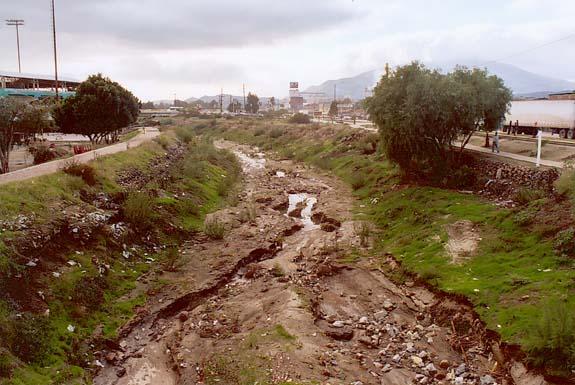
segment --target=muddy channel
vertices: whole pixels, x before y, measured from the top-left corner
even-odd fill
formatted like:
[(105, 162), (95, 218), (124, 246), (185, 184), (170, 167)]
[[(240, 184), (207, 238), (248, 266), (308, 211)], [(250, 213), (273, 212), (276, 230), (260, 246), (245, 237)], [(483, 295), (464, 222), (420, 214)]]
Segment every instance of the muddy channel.
[[(243, 384), (240, 373), (252, 372), (256, 380), (271, 384), (290, 382), (339, 385), (396, 384), (542, 384), (541, 379), (527, 375), (521, 365), (503, 361), (481, 323), (466, 309), (452, 300), (438, 297), (424, 287), (409, 281), (399, 286), (385, 276), (396, 264), (391, 256), (381, 257), (389, 266), (385, 273), (360, 241), (352, 213), (354, 201), (348, 188), (336, 179), (290, 161), (278, 161), (254, 148), (221, 141), (216, 145), (234, 152), (241, 162), (244, 173), (244, 187), (237, 205), (212, 214), (228, 226), (223, 241), (200, 237), (181, 248), (183, 266), (175, 273), (162, 272), (159, 278), (169, 283), (149, 298), (145, 307), (139, 310), (136, 317), (121, 329), (115, 346), (97, 353), (99, 372), (94, 381), (96, 385), (132, 385)], [(343, 263), (351, 253), (367, 255), (358, 262)]]

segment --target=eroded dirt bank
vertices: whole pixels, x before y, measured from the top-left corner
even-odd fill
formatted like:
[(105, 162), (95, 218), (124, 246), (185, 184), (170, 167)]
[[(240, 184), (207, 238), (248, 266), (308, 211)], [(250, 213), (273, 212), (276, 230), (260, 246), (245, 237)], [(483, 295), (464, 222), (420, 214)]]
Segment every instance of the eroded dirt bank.
[[(225, 224), (228, 230), (223, 240), (199, 238), (181, 250), (186, 264), (177, 272), (164, 274), (161, 279), (170, 283), (158, 291), (132, 321), (121, 330), (118, 344), (99, 354), (99, 362), (103, 367), (94, 383), (98, 385), (281, 384), (287, 383), (358, 384), (544, 384), (540, 378), (527, 376), (520, 365), (512, 366), (492, 351), (492, 344), (481, 324), (464, 306), (440, 297), (408, 280), (402, 287), (395, 284), (367, 258), (354, 263), (343, 263), (366, 250), (360, 224), (352, 220), (351, 210), (353, 203), (350, 191), (337, 180), (288, 161), (273, 161), (256, 150), (222, 141), (218, 146), (235, 151), (242, 162), (245, 174), (245, 187), (237, 206), (213, 214), (216, 222)], [(390, 257), (390, 271), (395, 267)]]

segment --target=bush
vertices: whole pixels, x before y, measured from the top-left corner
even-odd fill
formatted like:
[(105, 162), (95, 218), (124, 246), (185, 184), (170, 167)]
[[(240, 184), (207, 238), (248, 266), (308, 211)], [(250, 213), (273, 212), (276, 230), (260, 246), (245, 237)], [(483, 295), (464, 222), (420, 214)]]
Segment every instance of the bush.
[(557, 193), (564, 196), (573, 196), (575, 188), (575, 169), (571, 168), (568, 168), (563, 170), (563, 171), (559, 177), (554, 183)]
[(73, 160), (66, 163), (63, 168), (62, 171), (67, 174), (79, 177), (87, 184), (91, 186), (95, 185), (97, 181), (96, 178), (96, 170), (91, 166), (87, 164), (82, 164), (74, 160)]
[(353, 175), (352, 175), (350, 183), (353, 189), (354, 190), (358, 190), (367, 185), (367, 180), (365, 176), (360, 172), (358, 172)]
[(34, 159), (34, 164), (39, 164), (47, 162), (53, 160), (57, 157), (57, 153), (47, 145), (43, 143), (33, 146), (29, 146), (28, 150), (32, 155)]
[(126, 220), (140, 230), (147, 230), (152, 226), (154, 214), (154, 200), (147, 193), (139, 192), (135, 192), (129, 194), (123, 206), (123, 212)]
[(528, 209), (520, 211), (514, 216), (513, 221), (516, 224), (520, 226), (528, 226), (533, 223), (537, 215), (537, 211), (531, 208)]
[(8, 352), (4, 351), (0, 351), (0, 378), (6, 378), (10, 377), (15, 367), (15, 364), (11, 356)]
[(181, 214), (186, 216), (190, 215), (195, 216), (199, 216), (200, 212), (200, 209), (197, 204), (190, 199), (181, 199), (177, 201), (176, 205), (177, 211)]
[(260, 136), (264, 135), (266, 131), (264, 130), (266, 129), (261, 128), (257, 128), (254, 132), (253, 136)]
[(194, 135), (192, 131), (188, 128), (184, 127), (178, 127), (175, 131), (177, 136), (183, 143), (187, 144), (191, 143), (194, 139)]
[(167, 150), (170, 145), (170, 142), (168, 138), (164, 135), (161, 135), (154, 139), (154, 141), (156, 141), (163, 149)]
[(372, 133), (362, 137), (356, 144), (356, 148), (364, 155), (369, 155), (374, 154), (377, 150), (379, 142), (380, 136), (374, 133)]
[(301, 124), (309, 124), (311, 121), (309, 115), (301, 113), (297, 113), (295, 114), (289, 118), (288, 122), (290, 123)]
[(360, 246), (365, 247), (369, 246), (369, 244), (371, 236), (371, 227), (369, 223), (367, 222), (362, 222), (358, 224), (354, 224), (354, 229), (355, 235), (359, 237), (360, 241)]
[(88, 310), (93, 311), (99, 309), (105, 298), (104, 295), (108, 286), (105, 278), (97, 276), (98, 277), (82, 277), (76, 284), (74, 288), (73, 299), (73, 303), (85, 306)]
[(39, 363), (45, 358), (50, 348), (50, 342), (51, 332), (48, 317), (41, 315), (36, 315), (29, 313), (23, 313), (17, 318), (12, 320), (14, 333), (14, 337), (11, 345), (11, 349), (14, 354), (23, 361), (27, 363)]
[(514, 195), (514, 199), (518, 204), (522, 205), (526, 205), (534, 201), (544, 198), (546, 195), (544, 191), (533, 189), (522, 187), (517, 190)]
[(532, 332), (528, 334), (525, 343), (526, 350), (528, 351), (530, 360), (537, 366), (544, 366), (569, 371), (575, 368), (575, 315), (565, 302), (555, 300), (549, 302), (542, 310), (539, 320), (533, 326)]
[(284, 135), (285, 133), (285, 131), (283, 129), (279, 128), (275, 128), (270, 131), (269, 136), (274, 139), (276, 139)]
[(569, 228), (558, 233), (555, 237), (554, 243), (554, 247), (558, 253), (562, 255), (571, 256), (571, 257), (575, 256), (575, 228)]
[(446, 185), (451, 188), (470, 188), (474, 186), (477, 180), (476, 172), (470, 167), (466, 165), (457, 168), (447, 177), (447, 181)]
[(204, 233), (213, 239), (223, 239), (225, 235), (226, 231), (225, 224), (216, 217), (210, 216), (212, 217), (207, 217), (204, 223)]

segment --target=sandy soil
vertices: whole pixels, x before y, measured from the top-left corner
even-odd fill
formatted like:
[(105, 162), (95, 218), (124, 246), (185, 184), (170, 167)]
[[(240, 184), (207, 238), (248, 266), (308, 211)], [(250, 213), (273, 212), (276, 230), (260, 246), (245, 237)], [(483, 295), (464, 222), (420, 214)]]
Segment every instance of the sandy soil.
[[(238, 373), (264, 373), (269, 384), (293, 383), (344, 384), (512, 384), (508, 369), (511, 365), (492, 352), (492, 345), (482, 325), (465, 306), (443, 296), (439, 296), (409, 280), (399, 286), (385, 275), (399, 267), (390, 255), (384, 267), (367, 257), (355, 264), (343, 264), (341, 260), (353, 252), (366, 254), (355, 231), (351, 209), (354, 203), (350, 190), (335, 179), (289, 161), (274, 161), (257, 150), (221, 141), (218, 146), (235, 151), (244, 166), (245, 186), (238, 205), (215, 213), (229, 228), (224, 240), (213, 240), (201, 237), (187, 245), (182, 252), (185, 264), (177, 273), (164, 273), (160, 278), (171, 283), (150, 298), (134, 319), (122, 328), (116, 349), (98, 352), (99, 363), (103, 366), (95, 380), (96, 385), (139, 385), (234, 384), (255, 383), (238, 377)], [(517, 383), (528, 383), (525, 371), (517, 364), (515, 372), (523, 376)]]
[(448, 241), (445, 247), (447, 251), (452, 258), (452, 262), (456, 264), (462, 263), (474, 255), (481, 240), (479, 233), (472, 222), (467, 220), (463, 220), (447, 225), (446, 227), (446, 231), (448, 235)]

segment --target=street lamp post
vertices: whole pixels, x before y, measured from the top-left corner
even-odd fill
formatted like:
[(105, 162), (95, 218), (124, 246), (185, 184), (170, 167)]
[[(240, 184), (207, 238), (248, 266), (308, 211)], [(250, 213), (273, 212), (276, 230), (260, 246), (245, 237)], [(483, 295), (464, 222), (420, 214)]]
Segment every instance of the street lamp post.
[(11, 26), (15, 26), (16, 28), (17, 45), (18, 65), (19, 73), (21, 73), (21, 58), (20, 53), (19, 32), (19, 27), (24, 25), (24, 20), (18, 19), (9, 19), (7, 20), (6, 21), (6, 25)]

